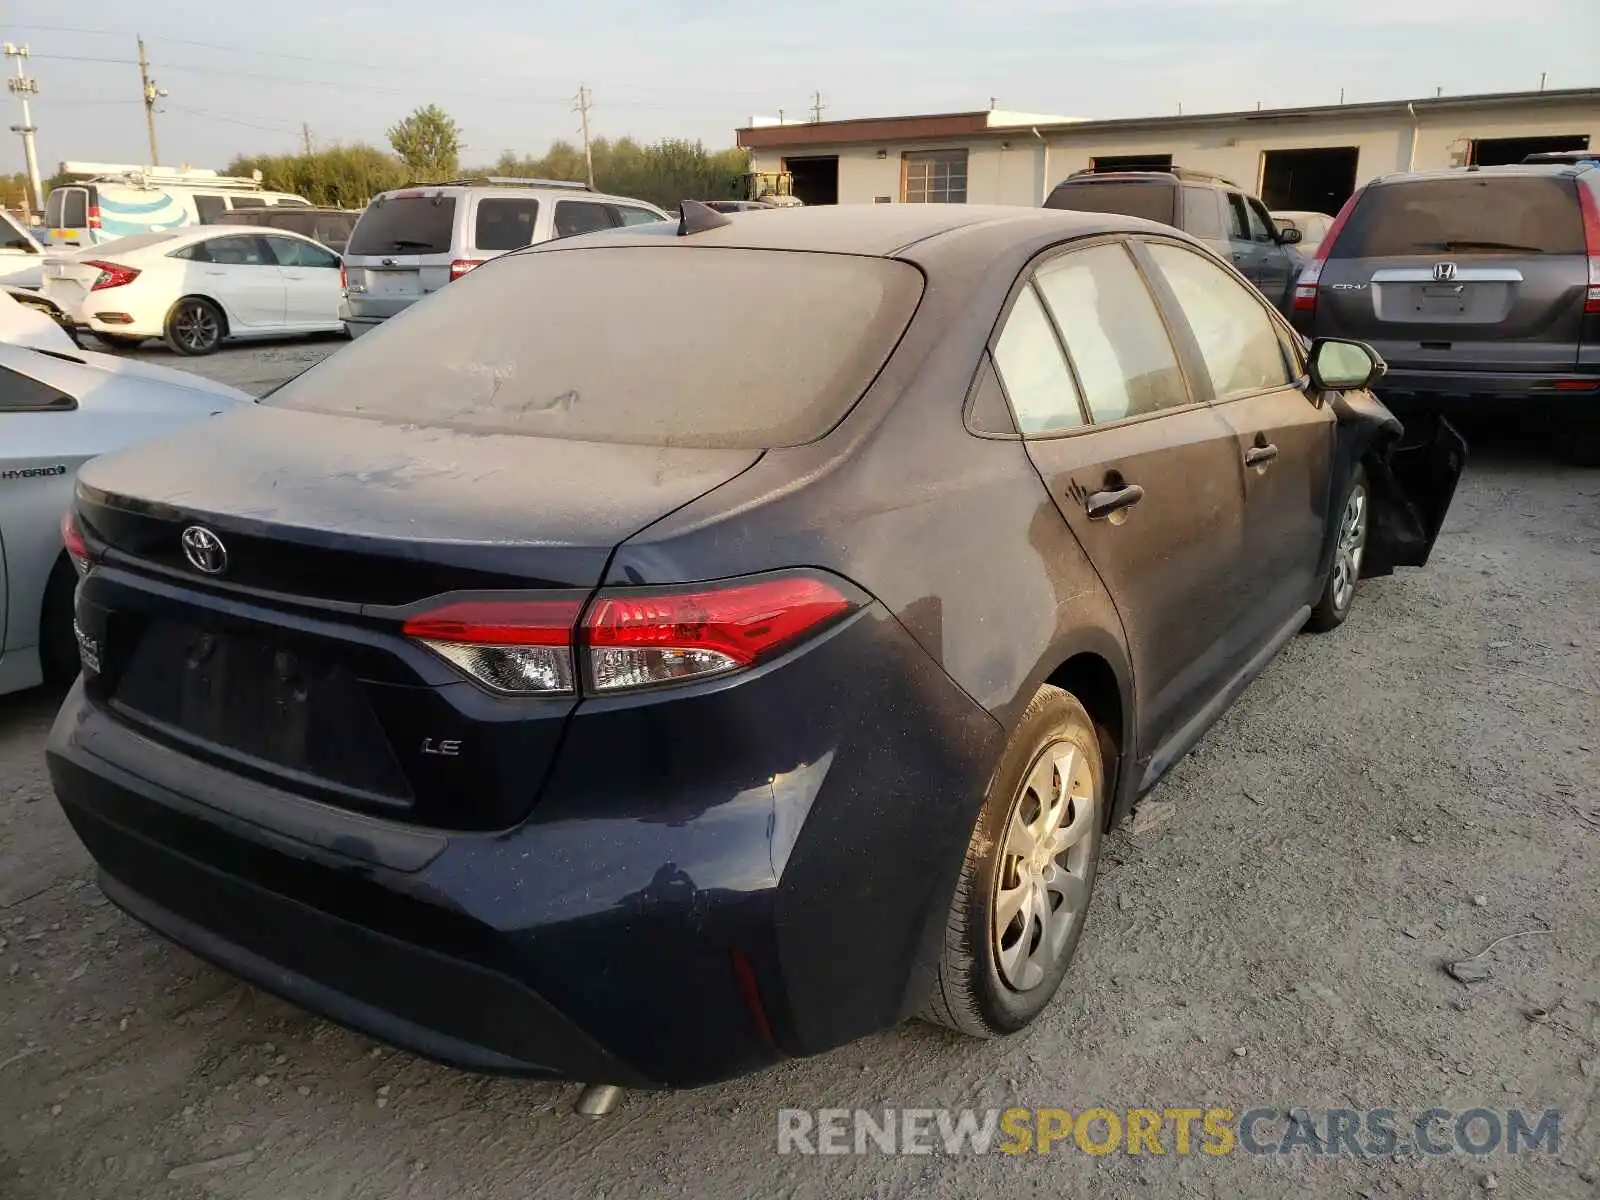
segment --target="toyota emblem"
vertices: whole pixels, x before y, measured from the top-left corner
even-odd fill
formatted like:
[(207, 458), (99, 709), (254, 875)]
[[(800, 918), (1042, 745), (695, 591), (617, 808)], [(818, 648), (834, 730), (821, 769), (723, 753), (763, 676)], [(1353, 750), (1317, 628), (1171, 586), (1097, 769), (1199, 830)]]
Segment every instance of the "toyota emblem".
[(228, 553), (220, 538), (209, 529), (196, 525), (185, 529), (181, 536), (181, 542), (186, 559), (196, 570), (213, 576), (222, 573), (228, 565)]

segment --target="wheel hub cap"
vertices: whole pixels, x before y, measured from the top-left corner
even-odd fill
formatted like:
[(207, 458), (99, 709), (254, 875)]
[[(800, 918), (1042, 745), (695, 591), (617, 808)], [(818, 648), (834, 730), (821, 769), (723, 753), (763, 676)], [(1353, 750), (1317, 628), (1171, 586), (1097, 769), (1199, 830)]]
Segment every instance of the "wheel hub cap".
[(1367, 537), (1368, 515), (1367, 495), (1365, 489), (1358, 486), (1352, 490), (1342, 515), (1334, 565), (1333, 592), (1334, 605), (1341, 611), (1350, 604), (1359, 577)]
[(1038, 986), (1054, 966), (1086, 909), (1091, 853), (1099, 827), (1099, 800), (1090, 763), (1074, 744), (1065, 741), (1052, 744), (1035, 761), (1014, 804), (1002, 851), (993, 910), (992, 944), (998, 969), (1005, 983), (1019, 992)]

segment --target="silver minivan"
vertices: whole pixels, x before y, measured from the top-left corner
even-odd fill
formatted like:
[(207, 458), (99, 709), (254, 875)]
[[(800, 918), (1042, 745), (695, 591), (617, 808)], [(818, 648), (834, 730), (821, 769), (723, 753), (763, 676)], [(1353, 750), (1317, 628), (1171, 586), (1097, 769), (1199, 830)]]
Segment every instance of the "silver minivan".
[(608, 229), (670, 220), (666, 213), (643, 201), (595, 193), (581, 183), (506, 177), (486, 177), (438, 184), (418, 185), (382, 193), (373, 200), (356, 223), (344, 255), (345, 299), (340, 312), (348, 333), (354, 338), (497, 255), (535, 243)]

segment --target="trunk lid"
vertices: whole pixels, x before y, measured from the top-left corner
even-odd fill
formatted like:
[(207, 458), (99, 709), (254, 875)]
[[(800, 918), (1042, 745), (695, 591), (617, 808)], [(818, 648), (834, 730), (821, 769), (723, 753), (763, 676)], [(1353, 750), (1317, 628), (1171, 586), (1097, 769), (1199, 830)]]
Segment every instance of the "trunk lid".
[(1373, 185), (1367, 189), (1322, 266), (1318, 282), (1316, 334), (1365, 340), (1395, 368), (1440, 368), (1515, 372), (1571, 369), (1577, 362), (1589, 268), (1575, 180), (1558, 176), (1484, 174)]
[[(329, 803), (441, 827), (493, 829), (514, 824), (532, 803), (577, 698), (567, 695), (515, 696), (492, 694), (401, 631), (402, 620), (442, 594), (510, 590), (581, 599), (598, 584), (613, 547), (644, 526), (742, 472), (760, 457), (760, 450), (679, 449), (457, 432), (322, 413), (255, 407), (193, 426), (168, 439), (91, 461), (79, 475), (78, 516), (99, 563), (82, 583), (78, 611), (90, 696), (146, 735), (261, 782)], [(184, 531), (198, 526), (214, 535), (226, 558), (196, 560), (185, 549)]]

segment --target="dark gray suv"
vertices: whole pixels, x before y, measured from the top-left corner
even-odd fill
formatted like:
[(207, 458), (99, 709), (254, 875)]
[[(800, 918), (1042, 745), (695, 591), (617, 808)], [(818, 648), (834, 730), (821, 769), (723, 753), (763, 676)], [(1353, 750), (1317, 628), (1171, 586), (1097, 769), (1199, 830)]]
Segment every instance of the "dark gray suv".
[(1174, 226), (1200, 240), (1252, 282), (1281, 311), (1287, 313), (1292, 289), (1305, 260), (1290, 247), (1301, 240), (1301, 233), (1292, 227), (1280, 230), (1262, 202), (1223, 177), (1176, 166), (1166, 171), (1134, 172), (1078, 172), (1057, 185), (1046, 200), (1044, 207), (1137, 216)]
[(1298, 283), (1291, 316), (1297, 330), (1310, 337), (1359, 338), (1377, 349), (1389, 366), (1378, 387), (1385, 399), (1457, 413), (1485, 410), (1523, 424), (1555, 415), (1569, 428), (1569, 446), (1585, 460), (1600, 456), (1600, 170), (1591, 165), (1525, 164), (1379, 177), (1350, 198)]

